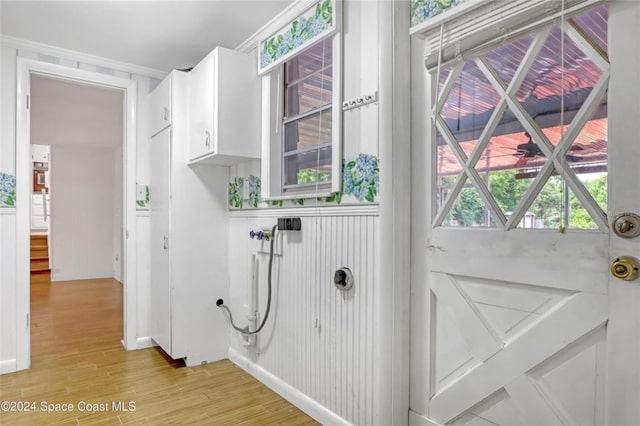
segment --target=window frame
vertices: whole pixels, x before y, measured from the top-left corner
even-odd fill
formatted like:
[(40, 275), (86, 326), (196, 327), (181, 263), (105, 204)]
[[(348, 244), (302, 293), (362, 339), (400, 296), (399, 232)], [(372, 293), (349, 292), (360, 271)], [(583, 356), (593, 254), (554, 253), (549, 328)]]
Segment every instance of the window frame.
[(341, 188), (342, 174), (342, 36), (339, 30), (316, 41), (287, 60), (291, 60), (304, 53), (310, 48), (329, 39), (332, 43), (332, 99), (329, 107), (325, 106), (297, 115), (298, 119), (311, 116), (317, 113), (331, 111), (332, 115), (331, 142), (331, 185), (319, 183), (300, 184), (295, 188), (284, 188), (285, 179), (284, 154), (284, 125), (292, 121), (286, 118), (284, 70), (287, 61), (276, 66), (268, 73), (262, 76), (262, 153), (261, 160), (262, 198), (267, 201), (308, 198), (327, 197), (339, 192)]

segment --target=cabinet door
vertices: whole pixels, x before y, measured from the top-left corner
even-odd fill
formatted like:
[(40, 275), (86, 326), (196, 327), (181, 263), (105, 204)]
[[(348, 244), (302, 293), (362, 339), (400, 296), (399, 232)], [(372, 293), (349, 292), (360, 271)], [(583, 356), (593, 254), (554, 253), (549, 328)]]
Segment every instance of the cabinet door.
[(214, 77), (216, 56), (214, 51), (205, 58), (190, 71), (188, 82), (189, 112), (189, 120), (190, 124), (189, 135), (189, 159), (193, 160), (208, 154), (214, 152), (215, 140), (215, 132), (213, 127), (214, 113)]
[(151, 137), (166, 128), (171, 124), (171, 78), (167, 77), (154, 89), (150, 96), (149, 107), (149, 127), (150, 125), (149, 134)]
[(170, 242), (170, 150), (171, 132), (168, 128), (152, 138), (150, 144), (150, 182), (149, 186), (150, 202), (150, 236), (151, 274), (151, 320), (150, 329), (153, 340), (171, 355), (171, 317)]

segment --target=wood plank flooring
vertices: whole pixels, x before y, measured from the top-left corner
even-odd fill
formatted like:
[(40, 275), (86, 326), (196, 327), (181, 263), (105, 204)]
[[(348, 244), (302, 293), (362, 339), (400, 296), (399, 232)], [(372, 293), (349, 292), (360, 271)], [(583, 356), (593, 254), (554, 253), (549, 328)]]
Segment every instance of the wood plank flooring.
[(312, 419), (229, 361), (222, 361), (192, 368), (171, 359), (158, 348), (126, 352), (120, 343), (123, 334), (122, 313), (122, 286), (113, 279), (99, 279), (31, 285), (31, 309), (32, 369), (0, 376), (0, 401), (15, 401), (14, 409), (28, 402), (30, 411), (18, 413), (0, 410), (1, 425), (213, 425), (297, 425), (318, 424)]

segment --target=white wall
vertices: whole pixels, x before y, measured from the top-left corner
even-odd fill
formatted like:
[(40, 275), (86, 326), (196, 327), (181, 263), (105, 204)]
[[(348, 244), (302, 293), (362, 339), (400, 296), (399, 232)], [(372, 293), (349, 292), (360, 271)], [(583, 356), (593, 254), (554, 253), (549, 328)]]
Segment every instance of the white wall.
[(113, 174), (114, 178), (113, 205), (113, 226), (112, 230), (113, 246), (113, 252), (111, 258), (113, 261), (113, 278), (120, 282), (123, 282), (123, 264), (122, 260), (123, 252), (123, 242), (122, 238), (123, 232), (123, 153), (122, 145), (113, 152)]
[(53, 255), (51, 261), (52, 281), (58, 281), (113, 277), (114, 231), (114, 204), (116, 179), (114, 175), (114, 154), (113, 150), (66, 145), (53, 145), (51, 155), (52, 168), (51, 177), (51, 242)]

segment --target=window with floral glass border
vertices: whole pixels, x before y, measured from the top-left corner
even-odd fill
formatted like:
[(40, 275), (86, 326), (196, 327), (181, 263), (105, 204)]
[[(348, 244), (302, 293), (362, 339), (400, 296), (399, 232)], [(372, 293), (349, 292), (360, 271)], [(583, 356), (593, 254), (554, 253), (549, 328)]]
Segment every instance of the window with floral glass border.
[(319, 40), (263, 76), (263, 143), (262, 168), (263, 198), (267, 200), (327, 196), (340, 191), (341, 171), (341, 95), (340, 34), (335, 32), (332, 36)]

